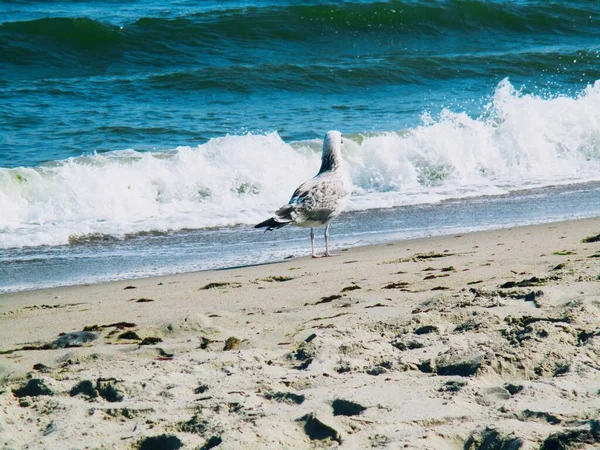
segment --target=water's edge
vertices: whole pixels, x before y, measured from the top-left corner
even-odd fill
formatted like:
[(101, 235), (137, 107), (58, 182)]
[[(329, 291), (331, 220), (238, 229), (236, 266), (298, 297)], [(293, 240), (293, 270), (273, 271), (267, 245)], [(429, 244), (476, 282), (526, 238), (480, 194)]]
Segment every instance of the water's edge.
[[(0, 252), (3, 261), (0, 288), (1, 293), (138, 278), (269, 263), (310, 254), (309, 230), (292, 227), (265, 233), (248, 226), (187, 231), (171, 234), (138, 236), (129, 239), (79, 243), (66, 246), (4, 250)], [(525, 191), (509, 195), (449, 201), (436, 204), (400, 207), (387, 209), (348, 212), (340, 216), (332, 225), (330, 243), (338, 250), (346, 248), (411, 239), (595, 217), (600, 216), (600, 183), (591, 183), (575, 187), (571, 186)], [(317, 230), (317, 246), (323, 246), (321, 230)]]

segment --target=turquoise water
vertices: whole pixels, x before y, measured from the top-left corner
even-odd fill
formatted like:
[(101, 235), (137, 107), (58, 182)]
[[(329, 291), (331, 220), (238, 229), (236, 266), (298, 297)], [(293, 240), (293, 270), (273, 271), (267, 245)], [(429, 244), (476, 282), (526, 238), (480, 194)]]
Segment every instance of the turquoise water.
[[(212, 1), (70, 1), (52, 2), (0, 0), (0, 247), (5, 264), (0, 289), (35, 288), (35, 274), (41, 263), (47, 275), (37, 286), (107, 279), (117, 276), (96, 257), (93, 277), (67, 275), (84, 246), (103, 242), (108, 253), (134, 252), (128, 274), (134, 276), (271, 260), (301, 250), (284, 247), (295, 232), (274, 238), (281, 253), (267, 253), (258, 240), (246, 256), (209, 255), (183, 261), (145, 253), (149, 236), (157, 236), (168, 254), (183, 255), (182, 233), (210, 246), (261, 220), (286, 201), (299, 183), (317, 172), (322, 135), (329, 129), (340, 129), (347, 137), (343, 151), (354, 185), (348, 217), (383, 208), (407, 212), (455, 201), (470, 202), (501, 197), (530, 199), (532, 203), (558, 192), (582, 192), (580, 186), (600, 182), (600, 3), (596, 1), (489, 1), (445, 0), (373, 2)], [(548, 208), (531, 219), (509, 200), (506, 210), (477, 208), (482, 219), (490, 210), (521, 223), (596, 214), (597, 189), (591, 188), (579, 197), (593, 200)], [(402, 226), (435, 230), (439, 215), (404, 226), (384, 214), (389, 224), (375, 229), (383, 236), (404, 236)], [(478, 229), (495, 222), (463, 219), (456, 229)], [(368, 224), (355, 225), (366, 234), (375, 233)], [(363, 242), (360, 236), (344, 241), (351, 245)], [(519, 194), (534, 189), (541, 195)], [(52, 259), (58, 252), (63, 265)]]
[(0, 99), (3, 121), (0, 145), (0, 167), (33, 166), (78, 155), (127, 149), (143, 151), (170, 150), (182, 145), (194, 146), (227, 134), (277, 131), (285, 141), (321, 138), (326, 130), (340, 128), (346, 133), (395, 131), (418, 125), (424, 110), (437, 114), (445, 107), (477, 115), (482, 113), (497, 84), (507, 76), (518, 90), (544, 96), (560, 94), (573, 96), (600, 77), (600, 4), (596, 1), (448, 1), (336, 2), (256, 1), (237, 2), (81, 1), (46, 2), (42, 1), (0, 1)]

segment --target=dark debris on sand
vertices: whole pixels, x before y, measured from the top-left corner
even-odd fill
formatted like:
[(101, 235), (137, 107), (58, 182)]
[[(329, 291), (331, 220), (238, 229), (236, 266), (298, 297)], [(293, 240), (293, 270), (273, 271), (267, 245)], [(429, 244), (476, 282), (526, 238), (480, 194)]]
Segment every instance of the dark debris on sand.
[(162, 434), (162, 435), (147, 437), (142, 439), (138, 444), (137, 449), (140, 450), (177, 450), (183, 447), (183, 442), (177, 437), (173, 435)]
[(26, 383), (22, 385), (18, 388), (13, 389), (12, 393), (18, 398), (29, 396), (31, 397), (44, 396), (49, 396), (54, 395), (53, 391), (49, 388), (44, 380), (37, 378), (32, 378)]
[(236, 349), (240, 346), (241, 342), (241, 340), (233, 336), (227, 339), (224, 344), (223, 350), (226, 351), (230, 351)]
[(508, 435), (504, 435), (499, 431), (490, 427), (486, 427), (485, 429), (473, 432), (466, 441), (463, 447), (464, 450), (519, 450), (523, 448), (525, 444), (521, 438), (517, 437), (512, 434)]
[(129, 330), (122, 333), (118, 336), (118, 339), (127, 340), (141, 340), (141, 339), (138, 334), (135, 331)]
[[(600, 421), (595, 419), (589, 422), (589, 425), (583, 428), (576, 428), (568, 429), (552, 434), (545, 439), (540, 448), (540, 450), (566, 450), (587, 448), (600, 448)], [(593, 446), (591, 447), (587, 447), (587, 445)]]
[(589, 236), (581, 240), (583, 241), (580, 242), (585, 243), (589, 243), (600, 242), (600, 234), (598, 234), (594, 236)]
[(302, 404), (305, 400), (305, 396), (301, 394), (297, 394), (289, 392), (270, 392), (265, 394), (264, 393), (264, 397), (269, 400), (274, 400), (281, 403), (292, 404)]
[(304, 430), (305, 432), (311, 440), (329, 440), (335, 441), (341, 444), (342, 440), (341, 434), (336, 430), (318, 419), (314, 413), (309, 413), (296, 420), (304, 423)]
[(524, 279), (520, 281), (512, 281), (506, 282), (499, 286), (501, 289), (505, 289), (519, 287), (527, 287), (538, 286), (542, 285), (547, 284), (550, 279), (548, 278), (539, 278), (534, 276), (528, 279)]
[(210, 450), (218, 446), (222, 443), (222, 439), (220, 436), (214, 435), (216, 436), (212, 436), (208, 439), (207, 440), (203, 446), (198, 449), (200, 450)]
[(55, 340), (50, 344), (50, 348), (56, 349), (57, 348), (63, 348), (78, 347), (82, 346), (86, 343), (91, 342), (98, 339), (98, 335), (89, 331), (78, 331), (76, 332), (66, 333), (59, 336), (59, 338)]
[(140, 346), (147, 345), (154, 345), (159, 343), (163, 341), (160, 337), (145, 337), (139, 344)]
[(356, 402), (342, 399), (336, 399), (332, 402), (333, 414), (335, 416), (341, 415), (344, 416), (354, 416), (360, 414), (368, 408)]
[(109, 402), (119, 402), (123, 401), (125, 396), (123, 391), (118, 385), (118, 380), (112, 378), (108, 379), (98, 378), (95, 383), (90, 380), (83, 380), (71, 389), (70, 396), (74, 397), (80, 394), (90, 399), (100, 397)]

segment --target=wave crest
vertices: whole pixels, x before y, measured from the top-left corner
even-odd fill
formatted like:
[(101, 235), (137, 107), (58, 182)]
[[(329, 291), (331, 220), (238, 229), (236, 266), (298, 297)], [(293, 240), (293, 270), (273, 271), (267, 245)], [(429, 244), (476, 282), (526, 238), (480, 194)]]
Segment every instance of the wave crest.
[[(6, 62), (16, 65), (56, 65), (58, 61), (75, 56), (81, 58), (93, 57), (100, 59), (104, 56), (99, 50), (110, 50), (113, 58), (115, 54), (126, 53), (128, 58), (156, 65), (156, 54), (187, 58), (192, 54), (208, 52), (217, 48), (230, 50), (241, 45), (252, 48), (259, 42), (269, 46), (294, 42), (312, 43), (316, 45), (330, 45), (342, 39), (358, 37), (366, 33), (379, 45), (386, 45), (408, 37), (432, 35), (436, 37), (445, 32), (474, 33), (527, 33), (558, 35), (581, 34), (594, 35), (600, 15), (594, 3), (578, 2), (523, 3), (519, 2), (484, 2), (472, 0), (450, 0), (441, 2), (422, 1), (352, 2), (300, 5), (278, 5), (269, 4), (259, 7), (217, 9), (194, 13), (176, 8), (165, 17), (142, 17), (132, 22), (112, 24), (86, 17), (55, 17), (0, 23), (0, 39), (3, 43)], [(24, 51), (29, 57), (23, 59)]]

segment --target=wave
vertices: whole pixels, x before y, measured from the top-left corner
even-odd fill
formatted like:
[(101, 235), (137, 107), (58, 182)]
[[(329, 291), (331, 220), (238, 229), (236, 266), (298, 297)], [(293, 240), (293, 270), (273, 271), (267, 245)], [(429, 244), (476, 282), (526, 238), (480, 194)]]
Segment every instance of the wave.
[(266, 4), (262, 6), (224, 8), (169, 17), (142, 17), (132, 22), (130, 17), (124, 17), (122, 23), (110, 23), (88, 17), (48, 17), (0, 24), (0, 43), (3, 48), (3, 62), (17, 66), (69, 66), (70, 58), (89, 59), (96, 62), (121, 58), (129, 62), (156, 64), (160, 55), (168, 55), (176, 61), (185, 61), (199, 52), (216, 59), (226, 50), (255, 48), (260, 45), (272, 48), (293, 44), (333, 46), (350, 38), (358, 41), (361, 46), (401, 46), (406, 40), (431, 36), (439, 40), (440, 34), (499, 33), (549, 35), (564, 37), (568, 35), (597, 35), (596, 23), (600, 20), (600, 11), (593, 0), (572, 2), (485, 2), (473, 0), (448, 0), (444, 1), (422, 0), (423, 1), (353, 2), (318, 4)]
[[(472, 53), (388, 55), (351, 61), (333, 62), (323, 61), (314, 63), (308, 62), (273, 61), (249, 64), (233, 64), (198, 68), (170, 67), (148, 73), (115, 75), (108, 78), (88, 77), (86, 82), (98, 84), (109, 84), (121, 93), (156, 92), (169, 91), (186, 93), (192, 91), (210, 91), (248, 94), (276, 91), (298, 92), (345, 93), (354, 88), (373, 88), (377, 86), (423, 86), (435, 88), (442, 82), (477, 78), (487, 80), (496, 78), (498, 73), (510, 73), (516, 77), (528, 78), (533, 73), (541, 77), (548, 76), (548, 86), (553, 75), (559, 75), (567, 82), (582, 82), (582, 78), (592, 80), (600, 78), (600, 51), (562, 45), (562, 48), (516, 49), (478, 54)], [(21, 94), (44, 93), (55, 96), (76, 98), (86, 94), (87, 84), (78, 85), (71, 79), (44, 78), (37, 81), (27, 81), (12, 88)]]
[[(143, 153), (132, 150), (116, 151), (56, 161), (39, 166), (0, 170), (0, 248), (77, 243), (127, 237), (136, 234), (256, 223), (288, 200), (287, 196), (303, 181), (317, 173), (320, 161), (320, 140), (285, 143), (277, 133), (229, 135), (213, 139), (195, 148), (181, 147), (168, 152)], [(545, 98), (516, 91), (507, 79), (497, 86), (492, 100), (481, 117), (470, 117), (465, 113), (445, 110), (436, 118), (424, 113), (421, 126), (406, 130), (370, 135), (348, 135), (343, 152), (354, 183), (351, 211), (403, 205), (433, 203), (453, 198), (496, 195), (529, 188), (600, 180), (600, 80), (574, 97)]]
[[(372, 60), (362, 60), (358, 63), (349, 63), (335, 67), (325, 64), (293, 63), (266, 63), (251, 65), (232, 65), (189, 70), (181, 70), (153, 75), (136, 81), (141, 85), (152, 89), (180, 91), (184, 92), (210, 89), (246, 93), (258, 91), (281, 90), (295, 92), (346, 92), (349, 87), (371, 88), (378, 85), (424, 85), (435, 86), (441, 81), (480, 77), (486, 79), (495, 78), (497, 74), (510, 72), (516, 76), (527, 76), (533, 73), (566, 73), (571, 71), (575, 80), (581, 80), (583, 70), (587, 79), (596, 79), (600, 77), (600, 52), (564, 47), (560, 51), (545, 49), (524, 51), (520, 50), (490, 53), (482, 55), (464, 54), (440, 55), (390, 55)], [(566, 67), (565, 61), (577, 61), (577, 66)]]
[(18, 22), (10, 22), (2, 24), (3, 30), (30, 36), (38, 36), (55, 39), (59, 41), (71, 43), (72, 45), (84, 47), (105, 44), (112, 45), (118, 42), (120, 38), (119, 27), (107, 25), (88, 18), (43, 18), (35, 20)]

